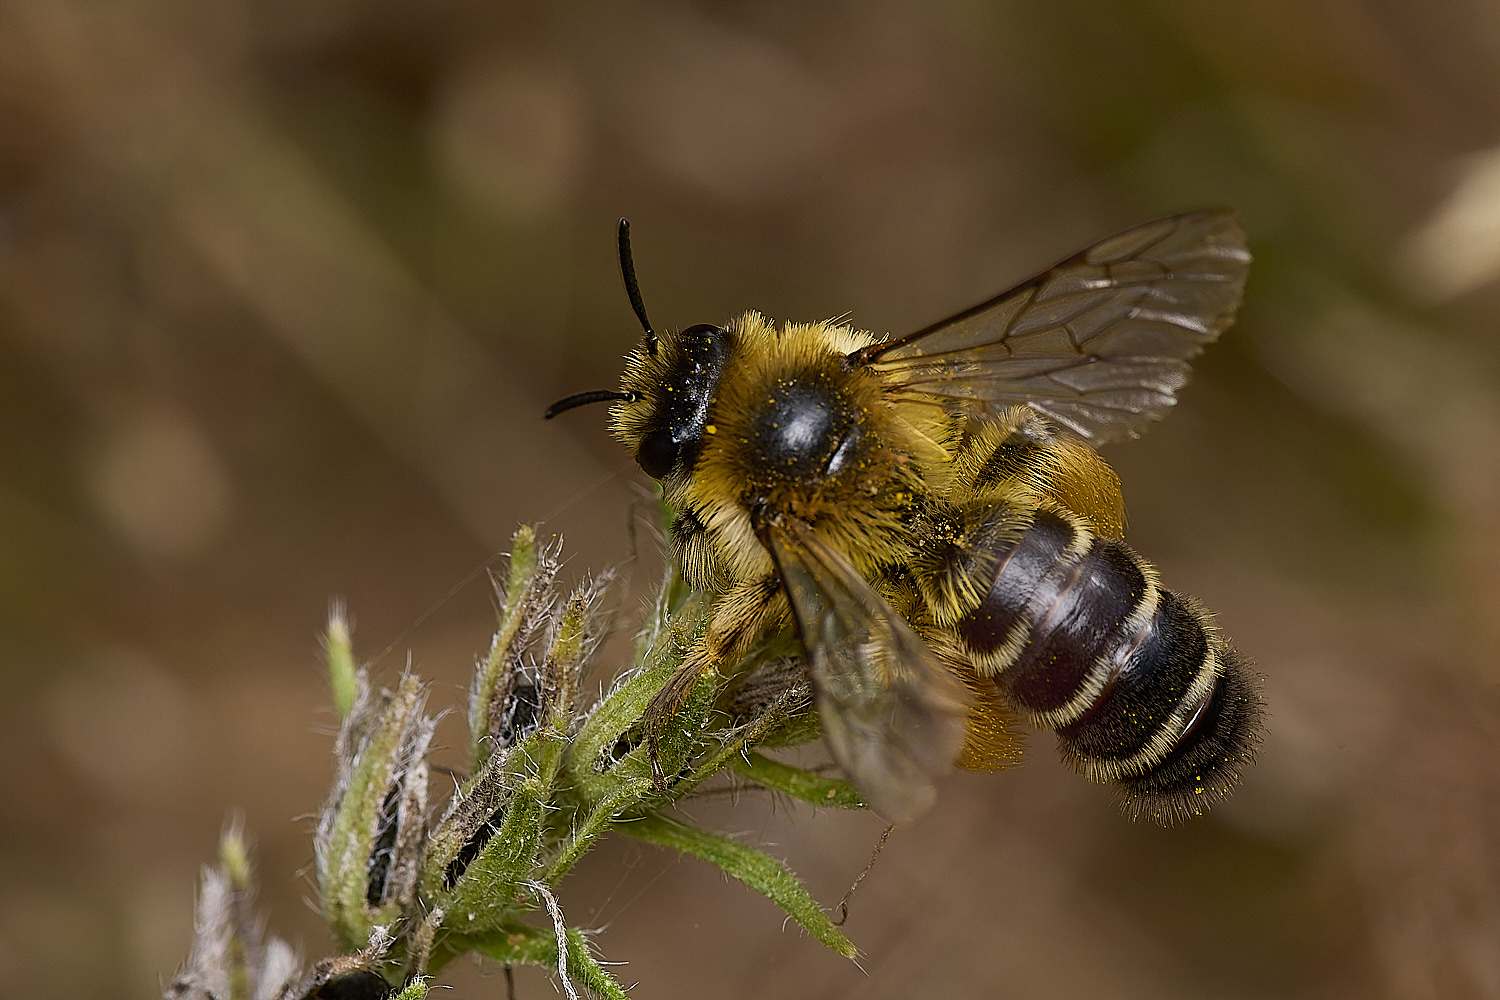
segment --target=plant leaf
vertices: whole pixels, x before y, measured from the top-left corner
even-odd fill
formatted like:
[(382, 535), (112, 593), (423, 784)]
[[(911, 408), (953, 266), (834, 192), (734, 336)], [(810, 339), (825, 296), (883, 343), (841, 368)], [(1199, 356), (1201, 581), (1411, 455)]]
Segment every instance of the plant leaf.
[(830, 919), (800, 881), (783, 863), (761, 851), (721, 835), (712, 833), (659, 814), (650, 814), (637, 820), (618, 823), (614, 828), (621, 833), (660, 846), (672, 848), (707, 861), (771, 900), (812, 935), (832, 950), (851, 960), (857, 955), (857, 949)]
[(743, 777), (767, 788), (775, 790), (818, 806), (846, 809), (866, 809), (866, 804), (853, 784), (845, 780), (828, 778), (811, 771), (793, 766), (757, 753), (750, 753), (735, 764), (734, 771)]
[[(531, 965), (557, 971), (557, 939), (554, 931), (523, 924), (510, 924), (501, 934), (462, 938), (460, 944), (466, 950), (471, 949), (497, 962), (512, 965)], [(630, 1000), (625, 990), (592, 956), (588, 940), (582, 932), (569, 927), (566, 931), (567, 949), (567, 975), (605, 1000)]]

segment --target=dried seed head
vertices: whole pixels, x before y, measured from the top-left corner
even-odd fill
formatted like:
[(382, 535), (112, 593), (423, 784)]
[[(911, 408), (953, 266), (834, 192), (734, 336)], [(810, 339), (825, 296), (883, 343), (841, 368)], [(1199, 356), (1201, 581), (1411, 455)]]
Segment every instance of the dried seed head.
[(297, 985), (295, 989), (278, 1000), (385, 1000), (392, 995), (392, 988), (379, 970), (386, 962), (394, 940), (387, 927), (375, 927), (365, 947), (355, 954), (321, 959)]
[(320, 817), (314, 845), (320, 894), (326, 917), (346, 948), (365, 947), (375, 927), (409, 915), (416, 905), (416, 890), (427, 826), (429, 769), (426, 757), (437, 721), (424, 714), (426, 690), (412, 674), (404, 675), (394, 692), (386, 691), (374, 698), (364, 670), (357, 673), (357, 695), (338, 737), (335, 787)]
[(536, 688), (536, 681), (526, 668), (526, 656), (536, 638), (547, 628), (556, 602), (554, 583), (560, 563), (560, 540), (551, 545), (539, 544), (534, 527), (524, 526), (514, 535), (507, 577), (503, 585), (496, 580), (499, 623), (487, 656), (477, 663), (470, 694), (469, 719), (472, 769), (477, 773), (491, 754), (510, 745), (517, 739), (514, 696), (526, 700), (525, 687)]
[(248, 854), (237, 823), (226, 832), (221, 843), (221, 866), (205, 869), (196, 915), (194, 941), (188, 962), (163, 993), (165, 1000), (215, 1000), (226, 997), (246, 997), (255, 1000), (273, 1000), (294, 994), (301, 977), (298, 958), (291, 947), (277, 938), (265, 938), (263, 923), (253, 912), (253, 890)]
[(560, 615), (554, 620), (548, 640), (548, 648), (541, 676), (541, 688), (548, 708), (547, 723), (556, 731), (566, 734), (572, 732), (581, 679), (607, 630), (607, 617), (602, 608), (602, 597), (614, 579), (613, 572), (605, 572), (580, 584), (569, 597)]
[(494, 752), (505, 750), (533, 734), (541, 726), (543, 713), (543, 695), (539, 681), (531, 669), (522, 667), (507, 672), (501, 687), (497, 687), (491, 714)]
[(499, 826), (508, 796), (501, 769), (493, 762), (451, 800), (443, 817), (435, 826), (428, 843), (422, 888), (424, 897), (432, 899), (453, 888)]

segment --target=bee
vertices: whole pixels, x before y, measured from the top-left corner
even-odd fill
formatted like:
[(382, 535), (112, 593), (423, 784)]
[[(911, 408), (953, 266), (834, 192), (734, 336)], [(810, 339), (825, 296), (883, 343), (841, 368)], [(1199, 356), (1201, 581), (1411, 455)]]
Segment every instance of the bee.
[(649, 740), (705, 671), (728, 671), (766, 635), (796, 627), (825, 739), (832, 755), (877, 813), (895, 823), (932, 805), (935, 778), (954, 765), (996, 770), (1014, 755), (1013, 715), (1056, 733), (1063, 759), (1087, 778), (1119, 787), (1127, 814), (1167, 824), (1205, 811), (1229, 792), (1260, 743), (1263, 705), (1254, 673), (1195, 600), (1164, 587), (1155, 567), (1125, 544), (1121, 484), (1094, 447), (1138, 434), (1173, 407), (1194, 358), (1232, 323), (1251, 259), (1233, 213), (1221, 209), (1167, 217), (1110, 237), (985, 302), (896, 340), (888, 340), (835, 321), (780, 324), (752, 311), (722, 324), (655, 333), (639, 293), (624, 219), (617, 234), (625, 287), (645, 338), (628, 357), (620, 388), (572, 395), (549, 408), (547, 418), (586, 403), (611, 402), (611, 431), (660, 487), (672, 514), (670, 546), (690, 585), (712, 597), (707, 630), (646, 712)]

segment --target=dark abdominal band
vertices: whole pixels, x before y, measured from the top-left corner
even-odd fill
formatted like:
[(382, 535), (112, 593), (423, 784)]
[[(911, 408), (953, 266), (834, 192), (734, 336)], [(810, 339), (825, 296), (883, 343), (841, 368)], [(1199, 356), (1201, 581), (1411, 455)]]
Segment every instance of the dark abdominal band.
[(999, 563), (1000, 570), (976, 608), (958, 622), (958, 634), (1012, 704), (1035, 721), (1056, 730), (1064, 760), (1087, 777), (1121, 787), (1129, 812), (1166, 822), (1202, 811), (1230, 789), (1258, 743), (1261, 703), (1246, 662), (1208, 627), (1207, 616), (1192, 600), (1155, 586), (1149, 564), (1119, 541), (1091, 536), (1057, 513), (1041, 511)]

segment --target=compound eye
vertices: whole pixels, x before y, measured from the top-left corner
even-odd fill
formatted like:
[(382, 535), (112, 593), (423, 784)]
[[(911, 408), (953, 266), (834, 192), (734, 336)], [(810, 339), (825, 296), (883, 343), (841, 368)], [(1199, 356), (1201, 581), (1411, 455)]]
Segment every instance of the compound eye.
[(680, 444), (673, 439), (669, 431), (657, 430), (649, 433), (642, 439), (635, 458), (643, 471), (653, 478), (660, 480), (667, 475), (675, 464), (680, 452)]

